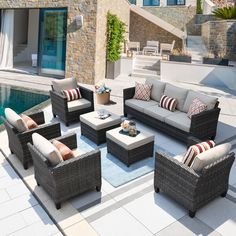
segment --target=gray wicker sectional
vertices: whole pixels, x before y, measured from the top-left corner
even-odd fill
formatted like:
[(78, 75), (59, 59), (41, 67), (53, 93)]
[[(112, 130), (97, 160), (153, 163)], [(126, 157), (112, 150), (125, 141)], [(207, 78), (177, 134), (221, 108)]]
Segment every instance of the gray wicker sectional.
[[(123, 90), (124, 116), (131, 115), (136, 119), (172, 136), (186, 143), (190, 135), (202, 140), (207, 139), (214, 139), (216, 135), (217, 126), (220, 110), (218, 106), (219, 102), (215, 97), (208, 96), (204, 94), (181, 88), (174, 86), (170, 84), (155, 80), (147, 80), (146, 83), (152, 83), (151, 101), (145, 101), (133, 99), (135, 92), (135, 87), (128, 88)], [(208, 105), (206, 110), (193, 116), (190, 120), (187, 116), (187, 112), (192, 101), (196, 97)], [(176, 111), (172, 112), (160, 107), (159, 104), (161, 96), (164, 94), (171, 97), (176, 98), (178, 102)]]

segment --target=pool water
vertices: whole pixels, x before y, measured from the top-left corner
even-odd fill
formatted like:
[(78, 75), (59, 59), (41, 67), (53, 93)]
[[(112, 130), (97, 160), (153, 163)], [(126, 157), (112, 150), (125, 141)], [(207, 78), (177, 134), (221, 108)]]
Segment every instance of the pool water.
[[(4, 116), (4, 109), (8, 107), (12, 109), (17, 113), (19, 114), (43, 102), (49, 99), (49, 96), (32, 91), (26, 91), (20, 90), (11, 86), (5, 85), (1, 85), (0, 83), (0, 116)], [(1, 119), (0, 121), (0, 125), (2, 123)]]

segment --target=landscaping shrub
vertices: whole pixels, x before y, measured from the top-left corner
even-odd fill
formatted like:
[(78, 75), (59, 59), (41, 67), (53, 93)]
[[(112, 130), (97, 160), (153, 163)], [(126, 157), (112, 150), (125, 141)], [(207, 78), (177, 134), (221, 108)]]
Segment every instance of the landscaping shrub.
[(125, 23), (120, 20), (117, 16), (108, 12), (107, 17), (107, 61), (113, 62), (119, 60), (122, 50), (122, 43), (124, 42), (126, 29), (125, 24)]
[(221, 18), (222, 19), (236, 19), (236, 6), (231, 6), (227, 7), (219, 8), (213, 11), (213, 14), (217, 17)]
[(197, 4), (195, 5), (197, 5), (196, 10), (197, 15), (198, 14), (202, 14), (202, 0), (197, 0)]

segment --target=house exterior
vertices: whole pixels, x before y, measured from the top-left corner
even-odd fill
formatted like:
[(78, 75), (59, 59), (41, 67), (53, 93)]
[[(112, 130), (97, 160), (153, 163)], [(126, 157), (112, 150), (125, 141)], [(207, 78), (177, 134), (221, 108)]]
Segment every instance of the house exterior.
[(22, 59), (31, 60), (32, 54), (37, 54), (37, 68), (38, 74), (43, 75), (61, 77), (76, 77), (79, 82), (93, 84), (97, 81), (105, 77), (106, 59), (106, 16), (108, 11), (118, 15), (118, 17), (126, 23), (128, 32), (130, 14), (129, 3), (125, 0), (114, 1), (106, 0), (46, 0), (42, 1), (36, 0), (13, 0), (15, 1), (0, 0), (0, 9), (4, 11), (14, 10), (14, 25), (9, 25), (9, 27), (14, 27), (14, 58), (18, 61)]
[(133, 4), (143, 7), (151, 7), (149, 6), (157, 7), (174, 6), (187, 6), (191, 5), (192, 6), (196, 6), (196, 0), (130, 0), (130, 3)]

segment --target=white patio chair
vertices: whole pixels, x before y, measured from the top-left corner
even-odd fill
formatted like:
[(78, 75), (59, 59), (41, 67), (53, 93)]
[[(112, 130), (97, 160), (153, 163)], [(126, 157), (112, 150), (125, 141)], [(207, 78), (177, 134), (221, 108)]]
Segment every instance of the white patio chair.
[(147, 43), (145, 47), (143, 49), (143, 53), (144, 55), (149, 52), (150, 53), (155, 53), (153, 54), (157, 55), (159, 51), (159, 42), (157, 41), (147, 41)]

